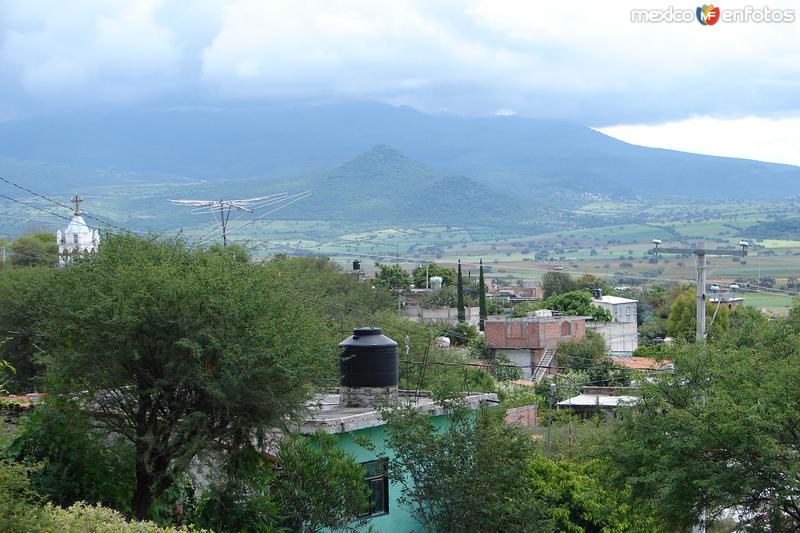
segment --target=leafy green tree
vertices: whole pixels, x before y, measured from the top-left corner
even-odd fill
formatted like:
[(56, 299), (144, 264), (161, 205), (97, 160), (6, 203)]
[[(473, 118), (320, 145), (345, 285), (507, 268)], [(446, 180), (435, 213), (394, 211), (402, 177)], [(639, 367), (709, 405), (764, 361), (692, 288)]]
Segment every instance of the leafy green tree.
[(616, 292), (607, 280), (591, 274), (583, 274), (573, 280), (574, 284), (574, 290), (581, 290), (590, 292), (595, 289), (601, 289), (604, 294), (612, 294)]
[(14, 240), (9, 247), (11, 254), (11, 263), (13, 267), (44, 266), (52, 267), (56, 265), (58, 260), (58, 246), (54, 235), (50, 234), (33, 234), (26, 236), (20, 237)]
[[(694, 341), (696, 334), (697, 315), (696, 300), (696, 290), (692, 287), (685, 290), (677, 296), (671, 306), (667, 323), (668, 332), (672, 337), (685, 341)], [(713, 339), (722, 335), (729, 329), (730, 321), (728, 308), (724, 305), (716, 305), (706, 300), (706, 326), (709, 338)], [(714, 318), (715, 311), (717, 316)]]
[(474, 326), (461, 322), (452, 325), (443, 323), (439, 327), (438, 335), (449, 337), (452, 346), (468, 346), (472, 341), (478, 337), (477, 329)]
[(412, 276), (415, 287), (420, 288), (426, 288), (430, 277), (438, 276), (442, 278), (443, 282), (443, 287), (455, 285), (457, 274), (455, 269), (440, 265), (434, 262), (431, 262), (426, 265), (420, 265), (412, 271)]
[(649, 509), (631, 501), (630, 487), (617, 488), (606, 482), (603, 470), (592, 463), (582, 465), (567, 461), (554, 462), (537, 455), (532, 458), (528, 467), (528, 479), (531, 486), (531, 496), (540, 500), (547, 506), (552, 525), (552, 531), (579, 532), (622, 531), (659, 532), (661, 524), (649, 516)]
[(49, 404), (45, 404), (38, 407), (22, 421), (21, 426), (5, 453), (8, 459), (40, 466), (30, 473), (31, 487), (57, 505), (66, 507), (78, 501), (85, 501), (91, 504), (99, 503), (123, 511), (128, 511), (133, 487), (133, 471), (132, 450), (129, 444), (96, 429), (82, 410)]
[(547, 299), (548, 298), (555, 295), (571, 292), (577, 289), (574, 281), (568, 273), (562, 272), (551, 271), (545, 273), (542, 277), (543, 298)]
[(464, 297), (464, 290), (462, 272), (460, 260), (458, 261), (457, 280), (457, 309), (458, 319), (459, 323), (463, 323), (466, 321), (466, 317)]
[(14, 533), (25, 533), (36, 530), (41, 507), (45, 501), (30, 485), (29, 476), (34, 469), (28, 466), (0, 459), (0, 531)]
[(317, 380), (335, 361), (329, 326), (312, 301), (287, 297), (293, 290), (270, 263), (259, 265), (237, 261), (228, 255), (200, 249), (189, 249), (179, 242), (159, 242), (131, 237), (110, 237), (92, 260), (79, 261), (57, 272), (57, 289), (49, 293), (53, 311), (42, 324), (48, 339), (48, 361), (54, 394), (69, 396), (78, 393), (98, 426), (126, 439), (134, 449), (135, 484), (130, 508), (136, 517), (146, 517), (152, 503), (168, 489), (198, 455), (221, 449), (229, 450), (264, 444), (270, 430), (303, 406)]
[[(429, 309), (453, 307), (457, 307), (458, 293), (455, 285), (446, 287), (440, 290), (427, 293), (420, 299), (420, 305), (424, 308)], [(464, 300), (465, 306), (474, 307), (478, 302), (473, 293), (464, 293)]]
[[(800, 527), (800, 464), (797, 460), (800, 392), (800, 322), (790, 314), (789, 319), (743, 326), (751, 330), (748, 339), (724, 338), (712, 344), (693, 344), (671, 347), (669, 357), (675, 364), (675, 373), (661, 373), (654, 383), (644, 382), (641, 386), (642, 400), (623, 421), (608, 445), (608, 455), (632, 486), (636, 497), (652, 502), (653, 507), (674, 532), (698, 522), (704, 510), (712, 523), (723, 510), (736, 508), (741, 522), (738, 527), (748, 530), (793, 531)], [(791, 313), (800, 313), (797, 307)]]
[(364, 468), (357, 464), (349, 454), (336, 446), (336, 440), (333, 436), (319, 432), (313, 439), (295, 435), (281, 443), (277, 456), (279, 471), (273, 489), (286, 525), (293, 531), (312, 533), (330, 529), (342, 529), (355, 526), (354, 520), (366, 510), (368, 492), (364, 480)]
[(492, 373), (497, 381), (510, 381), (522, 379), (523, 373), (521, 368), (513, 364), (507, 356), (501, 352), (497, 354), (498, 355), (491, 360), (491, 367)]
[(629, 374), (622, 368), (612, 363), (607, 356), (607, 349), (604, 338), (600, 335), (592, 331), (587, 331), (585, 338), (563, 341), (558, 344), (556, 355), (559, 365), (573, 370), (586, 372), (589, 378), (587, 381), (595, 385), (604, 385), (627, 386), (630, 382)]
[[(393, 451), (387, 455), (390, 479), (401, 486), (400, 504), (408, 509), (426, 531), (473, 532), (516, 531), (551, 531), (546, 509), (539, 500), (530, 497), (530, 488), (524, 475), (528, 458), (534, 453), (534, 442), (522, 428), (504, 425), (501, 411), (481, 410), (476, 416), (457, 403), (445, 402), (450, 423), (445, 429), (438, 429), (425, 414), (411, 406), (397, 406), (382, 413), (387, 423), (387, 448)], [(363, 444), (377, 453), (383, 453), (365, 442)]]
[(376, 267), (378, 267), (378, 271), (375, 278), (378, 285), (387, 289), (394, 290), (409, 289), (412, 279), (408, 272), (398, 264), (391, 265), (376, 263)]
[(211, 484), (202, 495), (194, 523), (221, 532), (266, 532), (287, 530), (308, 533), (324, 530), (354, 529), (364, 521), (358, 519), (366, 509), (368, 493), (364, 480), (364, 470), (343, 450), (336, 446), (336, 439), (328, 434), (320, 433), (313, 437), (291, 434), (278, 444), (278, 450), (273, 463), (257, 453), (245, 453), (231, 456), (222, 467), (220, 478)]
[(592, 304), (592, 299), (590, 293), (583, 291), (574, 291), (566, 293), (559, 294), (546, 299), (544, 303), (546, 308), (559, 311), (566, 315), (577, 316), (590, 316), (597, 321), (610, 321), (611, 317), (607, 310), (598, 306)]
[(42, 384), (39, 378), (44, 369), (38, 358), (45, 338), (38, 329), (39, 324), (52, 303), (47, 295), (53, 288), (53, 279), (56, 274), (54, 269), (39, 267), (11, 269), (0, 272), (0, 344), (2, 356), (16, 369), (8, 384), (9, 391), (16, 394), (28, 393), (39, 389)]

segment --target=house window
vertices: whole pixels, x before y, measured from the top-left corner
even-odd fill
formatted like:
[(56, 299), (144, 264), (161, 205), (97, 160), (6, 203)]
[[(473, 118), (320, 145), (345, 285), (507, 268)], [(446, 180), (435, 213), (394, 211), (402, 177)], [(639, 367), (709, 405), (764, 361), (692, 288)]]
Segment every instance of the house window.
[(561, 324), (561, 335), (563, 336), (567, 336), (571, 335), (571, 323), (567, 321), (566, 321)]
[(79, 242), (79, 238), (78, 234), (74, 234), (73, 237), (73, 242), (76, 244), (80, 243)]
[(626, 315), (629, 316), (630, 316), (631, 307), (630, 309), (630, 307), (626, 307)]
[(362, 517), (370, 517), (377, 516), (389, 513), (389, 495), (388, 464), (387, 459), (380, 459), (378, 460), (361, 463), (366, 472), (365, 481), (369, 490), (368, 508), (366, 512)]

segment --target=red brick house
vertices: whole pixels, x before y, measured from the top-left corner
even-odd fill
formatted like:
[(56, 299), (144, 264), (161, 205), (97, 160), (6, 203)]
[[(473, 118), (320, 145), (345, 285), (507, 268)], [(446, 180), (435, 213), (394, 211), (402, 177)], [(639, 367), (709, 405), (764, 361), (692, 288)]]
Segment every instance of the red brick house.
[(522, 367), (525, 378), (539, 381), (545, 373), (553, 373), (555, 350), (559, 342), (564, 340), (581, 339), (585, 337), (585, 317), (569, 316), (539, 316), (522, 318), (508, 318), (490, 317), (485, 324), (485, 341), (494, 353), (502, 352), (514, 363)]

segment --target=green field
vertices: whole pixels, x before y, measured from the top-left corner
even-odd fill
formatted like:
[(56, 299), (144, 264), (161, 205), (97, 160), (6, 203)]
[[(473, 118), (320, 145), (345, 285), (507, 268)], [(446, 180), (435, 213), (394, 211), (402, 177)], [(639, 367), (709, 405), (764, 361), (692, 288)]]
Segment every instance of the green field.
[[(752, 242), (748, 258), (709, 257), (708, 282), (726, 286), (736, 279), (754, 283), (767, 279), (777, 287), (785, 287), (788, 279), (800, 277), (800, 236), (783, 233), (772, 238), (761, 230), (759, 240), (748, 234), (751, 228), (774, 220), (800, 218), (800, 203), (722, 202), (718, 204), (605, 200), (588, 203), (557, 219), (546, 218), (541, 225), (511, 225), (506, 221), (493, 225), (441, 225), (422, 220), (406, 226), (359, 220), (357, 216), (338, 221), (291, 217), (291, 213), (281, 213), (285, 218), (269, 218), (250, 222), (247, 215), (231, 217), (229, 241), (243, 243), (257, 257), (267, 257), (276, 253), (328, 255), (345, 265), (357, 257), (368, 270), (377, 262), (400, 262), (410, 268), (429, 260), (452, 264), (460, 259), (470, 271), (482, 260), (492, 276), (510, 281), (535, 280), (558, 265), (572, 274), (589, 273), (606, 278), (615, 285), (650, 285), (658, 283), (691, 282), (695, 277), (694, 257), (665, 254), (653, 257), (651, 239), (661, 238), (664, 246), (690, 248), (701, 240), (710, 248), (736, 248), (740, 238)], [(161, 236), (180, 235), (193, 243), (207, 244), (220, 241), (219, 225), (207, 214), (194, 216), (165, 204), (164, 195), (180, 197), (183, 184), (152, 184), (126, 191), (118, 187), (98, 188), (85, 196), (97, 217), (118, 221), (122, 227), (144, 230), (153, 226)], [(9, 204), (2, 214), (7, 232), (54, 231), (64, 220), (22, 204)], [(761, 293), (746, 295), (749, 304), (777, 311), (786, 309), (791, 298)], [(29, 197), (24, 201), (49, 211), (53, 206)]]

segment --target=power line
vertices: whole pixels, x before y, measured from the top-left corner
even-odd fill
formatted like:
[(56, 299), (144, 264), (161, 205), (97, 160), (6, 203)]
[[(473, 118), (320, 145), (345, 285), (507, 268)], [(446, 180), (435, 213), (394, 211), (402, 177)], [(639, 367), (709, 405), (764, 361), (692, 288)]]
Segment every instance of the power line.
[[(64, 204), (16, 183), (4, 177), (0, 176), (0, 180), (40, 198), (59, 206), (71, 210), (72, 208)], [(84, 212), (82, 214), (88, 218), (95, 220), (108, 226), (127, 233), (141, 233), (118, 226), (102, 219)], [(59, 215), (55, 215), (63, 218), (67, 218)], [(71, 217), (66, 219), (72, 221)]]

